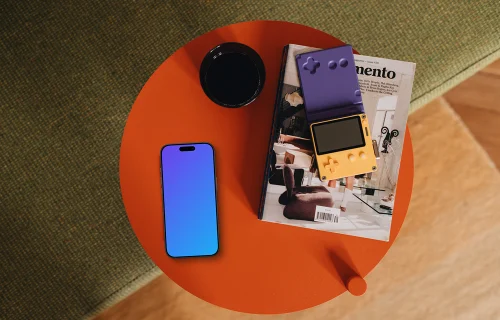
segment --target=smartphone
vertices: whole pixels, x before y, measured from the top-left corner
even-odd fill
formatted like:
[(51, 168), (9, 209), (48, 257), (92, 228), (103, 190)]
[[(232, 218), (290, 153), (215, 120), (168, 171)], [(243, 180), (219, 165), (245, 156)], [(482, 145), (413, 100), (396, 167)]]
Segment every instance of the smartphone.
[(166, 251), (169, 256), (174, 258), (185, 257), (211, 256), (216, 254), (219, 248), (216, 191), (215, 154), (213, 147), (208, 143), (184, 144), (166, 145), (161, 150), (161, 175), (163, 199), (164, 229)]

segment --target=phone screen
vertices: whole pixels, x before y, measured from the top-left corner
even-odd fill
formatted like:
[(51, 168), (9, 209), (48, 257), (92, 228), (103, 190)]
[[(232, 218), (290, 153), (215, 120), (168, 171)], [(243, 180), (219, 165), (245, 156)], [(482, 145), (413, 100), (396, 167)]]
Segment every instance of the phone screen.
[(196, 143), (198, 144), (168, 145), (161, 149), (161, 168), (166, 248), (167, 254), (172, 257), (183, 257), (206, 256), (214, 255), (218, 250), (218, 237), (216, 191), (215, 158), (213, 147), (207, 143)]

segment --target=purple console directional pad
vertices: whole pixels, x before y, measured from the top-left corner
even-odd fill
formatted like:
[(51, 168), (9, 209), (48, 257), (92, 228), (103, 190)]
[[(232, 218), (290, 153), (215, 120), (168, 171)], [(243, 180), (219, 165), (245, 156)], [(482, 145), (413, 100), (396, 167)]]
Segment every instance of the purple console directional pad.
[(345, 46), (311, 52), (300, 54), (296, 56), (296, 62), (304, 98), (304, 102), (307, 118), (310, 123), (364, 113), (364, 109), (355, 66), (352, 48), (349, 44)]

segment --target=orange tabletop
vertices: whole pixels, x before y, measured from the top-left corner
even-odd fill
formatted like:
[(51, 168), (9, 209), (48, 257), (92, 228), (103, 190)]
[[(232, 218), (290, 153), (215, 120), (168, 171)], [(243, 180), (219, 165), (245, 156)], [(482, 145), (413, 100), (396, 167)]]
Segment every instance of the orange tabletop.
[[(311, 307), (327, 301), (352, 288), (353, 294), (360, 294), (371, 287), (363, 283), (363, 279), (383, 257), (397, 236), (406, 214), (410, 199), (413, 179), (413, 162), (411, 141), (408, 129), (405, 138), (396, 200), (389, 242), (379, 241), (259, 221), (257, 212), (260, 199), (283, 47), (290, 43), (325, 48), (343, 45), (341, 41), (323, 32), (304, 26), (285, 22), (255, 21), (231, 25), (210, 32), (188, 43), (160, 65), (143, 88), (133, 106), (125, 127), (120, 154), (120, 179), (123, 201), (132, 227), (138, 239), (149, 256), (173, 281), (199, 298), (222, 307), (242, 312), (266, 314), (291, 312)], [(217, 255), (209, 257), (174, 259), (167, 256), (165, 248), (160, 173), (160, 148), (167, 144), (199, 141), (209, 142), (214, 146), (218, 176), (218, 194), (220, 249)], [(244, 107), (233, 109), (218, 106), (206, 97), (199, 83), (199, 67), (206, 53), (222, 42), (238, 42), (248, 45), (258, 52), (265, 64), (266, 78), (264, 89), (256, 101)], [(197, 177), (185, 177), (192, 180), (192, 201), (197, 201)]]

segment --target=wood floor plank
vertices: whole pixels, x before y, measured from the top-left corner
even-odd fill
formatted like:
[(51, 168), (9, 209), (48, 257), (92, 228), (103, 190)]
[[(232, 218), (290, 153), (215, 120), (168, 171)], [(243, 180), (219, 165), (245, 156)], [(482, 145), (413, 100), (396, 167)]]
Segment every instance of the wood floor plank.
[(451, 104), (453, 108), (462, 119), (473, 135), (476, 139), (489, 155), (495, 164), (497, 168), (500, 168), (500, 112), (493, 111), (475, 107), (459, 103)]
[(484, 73), (489, 74), (496, 75), (500, 76), (500, 59), (492, 63), (482, 70), (481, 69), (480, 73)]
[[(488, 110), (500, 114), (500, 75), (488, 73), (482, 73), (480, 72), (471, 77), (448, 92), (444, 96), (446, 100), (450, 103), (452, 107), (456, 104), (466, 105), (471, 108)], [(464, 118), (465, 121), (469, 120)]]
[(488, 153), (499, 169), (500, 167), (500, 58), (470, 78), (466, 80), (445, 94), (444, 98), (461, 118), (476, 139)]

